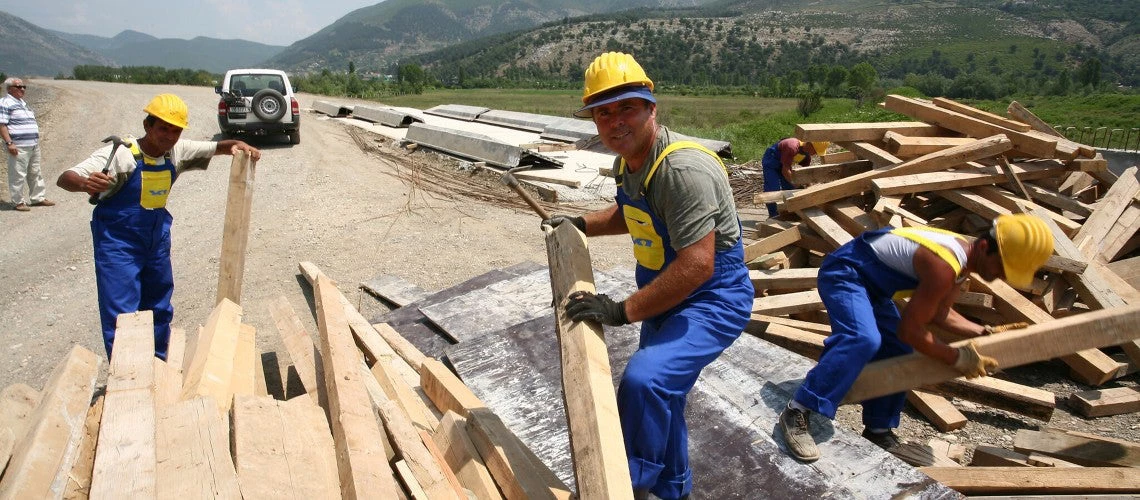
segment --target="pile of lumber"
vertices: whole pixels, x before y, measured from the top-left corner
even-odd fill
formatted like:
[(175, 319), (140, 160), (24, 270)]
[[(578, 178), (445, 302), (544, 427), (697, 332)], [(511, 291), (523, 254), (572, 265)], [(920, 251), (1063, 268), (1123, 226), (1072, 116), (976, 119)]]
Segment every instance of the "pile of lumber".
[[(756, 195), (756, 203), (777, 202), (782, 214), (760, 223), (756, 236), (745, 249), (757, 293), (750, 332), (806, 356), (817, 358), (830, 328), (815, 282), (822, 257), (863, 232), (884, 227), (930, 226), (976, 236), (999, 214), (1030, 213), (1045, 219), (1055, 237), (1055, 252), (1029, 287), (1016, 290), (1003, 281), (986, 282), (974, 274), (965, 284), (954, 308), (981, 324), (1029, 323), (1029, 328), (977, 339), (980, 352), (995, 357), (1003, 369), (1055, 358), (1069, 365), (1072, 379), (1096, 387), (1136, 371), (1140, 364), (1139, 293), (1140, 257), (1133, 257), (1140, 245), (1140, 184), (1135, 165), (1118, 177), (1092, 148), (1066, 140), (1014, 101), (1006, 118), (945, 99), (930, 101), (890, 95), (882, 106), (917, 121), (880, 123), (802, 124), (795, 134), (802, 141), (829, 141), (844, 149), (823, 155), (824, 164), (795, 170), (793, 182), (801, 189)], [(965, 381), (950, 368), (917, 354), (874, 363), (866, 368), (847, 398), (849, 402), (906, 390), (909, 402), (943, 432), (963, 427), (967, 419), (946, 398), (950, 396), (1048, 421), (1055, 407), (1057, 394), (991, 377)], [(1129, 386), (1067, 394), (1076, 412), (1093, 417), (1140, 411), (1140, 392)], [(945, 331), (933, 332), (947, 342), (962, 342)], [(1116, 481), (1097, 476), (1104, 485)]]
[(287, 400), (271, 398), (263, 371), (265, 355), (255, 352), (256, 328), (242, 322), (242, 307), (224, 297), (189, 342), (183, 330), (174, 329), (166, 361), (154, 357), (152, 314), (148, 311), (120, 315), (105, 390), (96, 387), (101, 357), (76, 345), (39, 392), (23, 384), (8, 386), (0, 395), (0, 465), (7, 464), (0, 479), (0, 498), (450, 498), (569, 498), (572, 492), (440, 361), (425, 356), (385, 324), (370, 324), (314, 265), (302, 262), (301, 273), (312, 283), (320, 338), (314, 341), (284, 296), (270, 310), (304, 392)]

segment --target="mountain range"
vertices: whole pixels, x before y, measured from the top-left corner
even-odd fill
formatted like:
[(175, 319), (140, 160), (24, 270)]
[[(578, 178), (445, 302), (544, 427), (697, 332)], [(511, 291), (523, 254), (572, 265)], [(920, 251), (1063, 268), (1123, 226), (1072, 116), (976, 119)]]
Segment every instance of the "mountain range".
[(77, 64), (183, 67), (220, 72), (233, 66), (269, 66), (297, 73), (342, 72), (353, 66), (362, 75), (390, 73), (398, 62), (414, 62), (451, 79), (529, 75), (577, 77), (595, 54), (609, 50), (631, 51), (654, 68), (654, 74), (688, 73), (681, 80), (698, 84), (738, 84), (791, 68), (807, 72), (810, 65), (851, 65), (863, 59), (893, 74), (939, 72), (953, 79), (953, 65), (999, 77), (1011, 67), (1048, 76), (1093, 57), (1103, 60), (1106, 71), (1129, 83), (1140, 80), (1140, 0), (951, 0), (507, 0), (388, 0), (350, 12), (320, 31), (287, 47), (201, 37), (190, 40), (162, 39), (130, 30), (111, 38), (69, 34), (43, 29), (0, 11), (0, 34), (14, 34), (32, 41), (24, 47), (0, 46), (0, 70), (15, 74), (66, 74)]

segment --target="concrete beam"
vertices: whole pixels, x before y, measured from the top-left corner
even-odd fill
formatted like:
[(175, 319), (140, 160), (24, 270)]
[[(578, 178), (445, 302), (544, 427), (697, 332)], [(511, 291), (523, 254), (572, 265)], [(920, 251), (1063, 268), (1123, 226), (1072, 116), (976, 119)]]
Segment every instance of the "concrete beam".
[(342, 116), (346, 116), (352, 114), (353, 110), (353, 106), (343, 106), (331, 102), (318, 100), (313, 102), (312, 109), (316, 111), (333, 117)]
[(390, 108), (384, 108), (365, 106), (356, 106), (353, 111), (353, 117), (395, 128), (405, 128), (409, 126), (413, 123), (424, 123), (424, 118)]
[(487, 136), (477, 133), (440, 127), (421, 123), (414, 123), (408, 127), (405, 140), (460, 157), (470, 159), (505, 168), (513, 168), (525, 165), (532, 165), (536, 167), (559, 168), (563, 165), (557, 160), (525, 150), (517, 146), (499, 142)]
[(466, 121), (474, 121), (482, 114), (492, 110), (484, 107), (452, 104), (446, 104), (433, 107), (424, 111), (424, 113), (434, 115)]

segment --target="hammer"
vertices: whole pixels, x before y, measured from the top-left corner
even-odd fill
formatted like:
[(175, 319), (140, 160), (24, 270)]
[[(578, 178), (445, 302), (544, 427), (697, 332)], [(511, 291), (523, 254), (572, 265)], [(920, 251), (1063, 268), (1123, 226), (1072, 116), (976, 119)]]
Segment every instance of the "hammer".
[[(115, 156), (116, 151), (120, 145), (128, 145), (118, 135), (111, 135), (101, 141), (104, 143), (112, 142), (113, 145), (105, 165), (102, 171), (103, 174), (107, 174)], [(97, 204), (99, 200), (99, 193), (95, 194), (92, 194), (89, 199), (89, 203), (93, 205)]]
[(550, 214), (542, 207), (536, 201), (520, 184), (513, 172), (527, 168), (528, 167), (517, 167), (508, 170), (502, 174), (501, 178), (502, 182), (512, 189), (544, 220), (550, 219)]

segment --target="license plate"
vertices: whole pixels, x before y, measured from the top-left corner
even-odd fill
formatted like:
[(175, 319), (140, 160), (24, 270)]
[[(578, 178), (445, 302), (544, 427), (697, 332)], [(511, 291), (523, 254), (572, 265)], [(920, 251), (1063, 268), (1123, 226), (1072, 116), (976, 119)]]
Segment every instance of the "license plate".
[(247, 113), (249, 112), (249, 108), (243, 107), (233, 107), (229, 108), (229, 113)]

